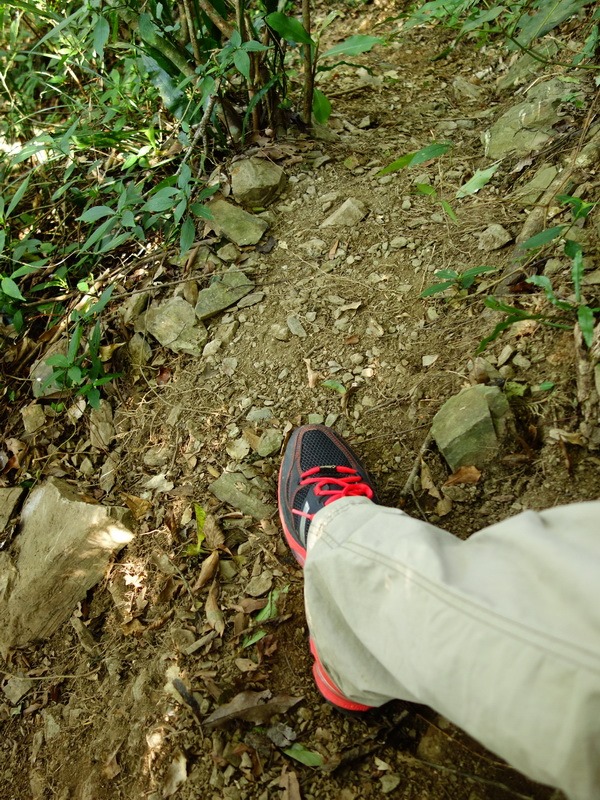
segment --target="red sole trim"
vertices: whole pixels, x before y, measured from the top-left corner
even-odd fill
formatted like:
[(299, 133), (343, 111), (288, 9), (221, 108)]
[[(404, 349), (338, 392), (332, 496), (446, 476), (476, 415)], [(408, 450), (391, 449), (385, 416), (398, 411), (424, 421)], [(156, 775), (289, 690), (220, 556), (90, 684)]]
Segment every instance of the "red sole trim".
[(310, 641), (310, 649), (314, 658), (313, 671), (314, 680), (319, 691), (328, 702), (342, 710), (356, 712), (365, 712), (371, 710), (372, 707), (354, 702), (344, 696), (329, 677), (322, 666), (312, 639)]

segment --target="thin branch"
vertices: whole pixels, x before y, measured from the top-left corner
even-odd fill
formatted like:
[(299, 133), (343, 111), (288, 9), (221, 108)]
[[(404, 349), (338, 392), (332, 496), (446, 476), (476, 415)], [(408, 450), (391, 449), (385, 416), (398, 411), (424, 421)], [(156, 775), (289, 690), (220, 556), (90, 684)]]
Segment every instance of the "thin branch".
[[(312, 44), (307, 43), (303, 45), (304, 67), (304, 84), (303, 107), (303, 115), (304, 121), (307, 125), (311, 125), (314, 88), (314, 78)], [(303, 25), (310, 37), (311, 27), (310, 0), (302, 0), (302, 13)]]
[(201, 9), (216, 27), (218, 27), (222, 34), (229, 39), (234, 31), (234, 27), (219, 15), (209, 1), (210, 0), (197, 0), (198, 4)]

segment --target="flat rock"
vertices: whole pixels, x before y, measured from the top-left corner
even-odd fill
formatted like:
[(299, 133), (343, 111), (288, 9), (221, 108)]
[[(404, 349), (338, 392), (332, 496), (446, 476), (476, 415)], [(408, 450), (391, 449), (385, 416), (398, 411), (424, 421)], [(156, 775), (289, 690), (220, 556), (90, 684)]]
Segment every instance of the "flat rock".
[(282, 168), (266, 159), (252, 157), (235, 162), (230, 169), (232, 194), (238, 202), (247, 207), (265, 207), (276, 199), (283, 189), (286, 182), (286, 177)]
[(271, 589), (273, 582), (273, 574), (270, 570), (266, 569), (261, 574), (256, 576), (251, 579), (245, 588), (245, 593), (253, 597), (258, 597), (267, 593)]
[(321, 228), (334, 226), (341, 227), (352, 227), (362, 220), (368, 212), (367, 206), (359, 200), (354, 198), (349, 198), (321, 224)]
[(217, 480), (210, 484), (209, 489), (218, 499), (230, 505), (245, 514), (260, 520), (272, 516), (276, 510), (274, 506), (263, 502), (259, 497), (260, 493), (242, 473), (236, 472), (232, 473), (223, 473)]
[(479, 384), (464, 390), (447, 401), (435, 415), (432, 426), (432, 435), (440, 451), (453, 471), (462, 466), (473, 465), (483, 469), (498, 453), (501, 439), (505, 436), (511, 416), (507, 399), (498, 388)]
[(486, 154), (489, 158), (500, 159), (510, 154), (524, 156), (542, 147), (550, 137), (553, 125), (559, 121), (560, 117), (558, 109), (565, 92), (563, 83), (556, 78), (546, 82), (537, 84), (527, 94), (527, 99), (509, 109), (484, 135)]
[(113, 422), (113, 412), (110, 403), (105, 400), (101, 400), (98, 408), (94, 408), (90, 413), (90, 442), (93, 447), (102, 450), (107, 450), (115, 435), (115, 430)]
[(160, 344), (177, 353), (185, 353), (193, 356), (200, 357), (208, 336), (206, 329), (196, 316), (193, 306), (181, 297), (174, 297), (158, 305), (151, 306), (146, 313), (140, 323)]
[(24, 491), (21, 487), (14, 487), (12, 488), (0, 488), (0, 533), (4, 530), (8, 524)]
[[(512, 64), (508, 71), (498, 82), (498, 89), (503, 90), (523, 84), (533, 76), (544, 69), (544, 62), (538, 58), (534, 58), (530, 53), (525, 53)], [(548, 41), (536, 41), (535, 50), (543, 58), (551, 61), (553, 56), (558, 52), (558, 43), (549, 39)]]
[(46, 420), (44, 409), (38, 403), (33, 403), (21, 409), (21, 415), (26, 434), (30, 435), (36, 432), (45, 426)]
[(262, 434), (258, 443), (257, 450), (258, 456), (265, 457), (279, 452), (283, 441), (283, 436), (282, 432), (276, 429), (268, 429)]
[(201, 320), (209, 318), (242, 299), (253, 290), (254, 284), (242, 271), (232, 269), (213, 281), (209, 287), (200, 291), (195, 309), (196, 316)]
[(499, 249), (512, 240), (511, 234), (501, 225), (497, 223), (492, 223), (482, 232), (478, 234), (479, 242), (479, 249), (487, 251), (491, 251)]
[(532, 179), (512, 194), (522, 207), (535, 204), (544, 192), (550, 185), (557, 175), (558, 171), (557, 167), (550, 165), (543, 165), (536, 173)]
[(258, 243), (269, 226), (267, 222), (222, 199), (212, 200), (208, 207), (213, 217), (211, 223), (219, 233), (239, 246), (252, 245)]
[(14, 560), (5, 553), (0, 553), (0, 618), (4, 621), (0, 631), (0, 651), (5, 658), (9, 650), (52, 635), (70, 616), (77, 603), (83, 600), (88, 591), (101, 580), (112, 557), (132, 539), (133, 535), (123, 522), (130, 516), (126, 509), (86, 503), (65, 482), (52, 478), (33, 490), (23, 508), (21, 516), (22, 528), (16, 540), (17, 552)]

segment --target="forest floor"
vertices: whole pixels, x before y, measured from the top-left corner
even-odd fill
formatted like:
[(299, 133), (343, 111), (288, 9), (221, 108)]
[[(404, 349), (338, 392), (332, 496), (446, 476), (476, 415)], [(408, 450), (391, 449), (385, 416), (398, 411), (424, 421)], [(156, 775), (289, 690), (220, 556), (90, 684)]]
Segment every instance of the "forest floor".
[[(105, 504), (128, 505), (136, 518), (136, 535), (78, 611), (93, 640), (85, 643), (67, 623), (48, 642), (15, 654), (8, 669), (33, 678), (31, 691), (15, 706), (0, 701), (0, 800), (86, 800), (159, 798), (352, 800), (378, 798), (477, 800), (556, 799), (559, 793), (528, 781), (429, 708), (398, 702), (358, 719), (342, 716), (325, 703), (312, 683), (300, 570), (283, 543), (276, 514), (260, 521), (217, 499), (208, 486), (227, 469), (241, 472), (273, 510), (280, 449), (258, 454), (258, 439), (277, 442), (295, 425), (316, 420), (335, 426), (358, 450), (377, 483), (382, 502), (434, 522), (462, 538), (519, 511), (598, 497), (598, 456), (581, 437), (577, 377), (580, 355), (573, 332), (530, 322), (509, 328), (482, 353), (511, 383), (518, 435), (473, 484), (459, 489), (442, 509), (437, 500), (450, 471), (434, 447), (427, 449), (407, 501), (401, 493), (439, 407), (475, 378), (474, 352), (502, 317), (482, 304), (514, 259), (514, 243), (529, 215), (514, 194), (545, 163), (564, 163), (579, 140), (571, 136), (556, 150), (533, 154), (525, 165), (506, 157), (491, 182), (478, 193), (456, 200), (456, 191), (476, 170), (488, 167), (481, 134), (520, 97), (523, 87), (497, 88), (509, 66), (494, 43), (478, 49), (465, 42), (433, 60), (454, 38), (447, 30), (415, 28), (390, 45), (358, 58), (365, 67), (345, 66), (327, 74), (327, 91), (335, 107), (328, 133), (313, 138), (295, 129), (285, 138), (259, 146), (288, 173), (287, 189), (269, 209), (269, 244), (243, 252), (239, 263), (256, 284), (252, 305), (239, 304), (207, 322), (210, 338), (221, 337), (222, 346), (204, 359), (174, 354), (154, 343), (149, 364), (136, 370), (121, 359), (126, 374), (107, 389), (116, 437), (108, 452), (91, 451), (86, 424), (57, 416), (48, 426), (44, 474), (57, 474)], [(193, 265), (180, 288), (168, 284), (181, 276), (158, 258), (142, 265), (137, 279), (155, 301), (185, 290), (189, 297), (209, 283), (211, 263)], [(463, 269), (485, 265), (497, 268), (467, 292), (420, 297), (438, 269)], [(383, 10), (373, 4), (345, 12), (328, 32), (332, 42), (356, 32), (386, 33)], [(454, 143), (444, 157), (382, 177), (377, 171), (405, 153), (418, 150), (434, 140)], [(364, 203), (369, 213), (352, 228), (319, 228), (324, 219), (350, 196)], [(205, 552), (197, 556), (185, 552), (196, 540), (196, 504), (211, 516)], [(492, 223), (503, 225), (513, 241), (492, 251), (481, 246), (480, 234)], [(248, 708), (248, 690), (286, 707), (277, 717)], [(237, 696), (240, 708), (221, 728), (205, 723), (210, 714)], [(134, 333), (122, 306), (114, 311), (114, 326), (125, 344)], [(507, 299), (535, 312), (547, 307), (540, 292)], [(98, 477), (108, 456), (115, 466), (113, 487), (103, 490)], [(199, 586), (200, 565), (212, 557), (218, 579)], [(585, 111), (563, 117), (563, 130), (580, 130)], [(598, 254), (598, 220), (586, 243), (586, 257)], [(266, 620), (255, 620), (267, 597), (278, 599)], [(416, 183), (434, 185), (436, 196), (419, 193)], [(456, 221), (440, 205), (441, 198), (451, 205)]]

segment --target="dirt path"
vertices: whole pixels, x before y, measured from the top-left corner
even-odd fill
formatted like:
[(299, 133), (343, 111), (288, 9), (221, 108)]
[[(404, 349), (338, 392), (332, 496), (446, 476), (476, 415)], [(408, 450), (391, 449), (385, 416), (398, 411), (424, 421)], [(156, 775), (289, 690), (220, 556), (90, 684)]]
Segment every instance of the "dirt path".
[[(347, 67), (332, 76), (334, 112), (327, 141), (293, 137), (276, 145), (289, 178), (287, 192), (269, 211), (274, 249), (243, 253), (242, 267), (256, 284), (252, 305), (234, 307), (208, 322), (210, 338), (223, 342), (213, 354), (199, 361), (154, 347), (149, 367), (122, 380), (109, 399), (114, 409), (116, 481), (106, 501), (129, 502), (139, 524), (136, 538), (79, 611), (93, 639), (93, 647), (80, 640), (69, 624), (40, 648), (16, 655), (10, 669), (33, 676), (33, 688), (18, 705), (0, 704), (0, 798), (80, 800), (159, 798), (353, 799), (378, 797), (467, 800), (559, 797), (549, 789), (534, 786), (427, 708), (394, 704), (365, 719), (343, 718), (322, 702), (311, 681), (300, 572), (282, 544), (275, 517), (261, 522), (216, 498), (208, 486), (228, 468), (242, 474), (265, 503), (273, 505), (280, 437), (300, 422), (325, 420), (353, 442), (378, 482), (384, 504), (399, 505), (401, 491), (439, 406), (469, 382), (476, 346), (498, 321), (477, 296), (420, 300), (436, 269), (508, 265), (513, 245), (489, 252), (480, 249), (478, 234), (496, 222), (516, 236), (525, 218), (508, 196), (515, 179), (504, 166), (491, 188), (457, 201), (454, 192), (476, 169), (487, 165), (480, 134), (510, 102), (512, 95), (496, 93), (496, 78), (505, 71), (496, 49), (456, 48), (446, 60), (430, 61), (451, 40), (446, 33), (414, 30), (398, 44), (362, 58), (373, 74)], [(549, 429), (576, 429), (575, 358), (572, 332), (533, 328), (506, 334), (485, 353), (492, 362), (510, 345), (504, 375), (531, 388), (550, 381), (556, 389), (515, 400), (520, 439), (473, 485), (459, 488), (442, 520), (435, 496), (418, 482), (406, 510), (437, 522), (461, 537), (517, 511), (593, 497), (598, 491), (596, 455), (551, 437)], [(303, 699), (279, 717), (259, 724), (235, 720), (214, 731), (198, 721), (247, 690)], [(194, 503), (202, 506), (217, 522), (206, 543), (220, 561), (218, 579), (197, 588), (202, 557), (185, 554), (195, 539)], [(381, 178), (379, 168), (433, 141), (453, 141), (453, 149), (442, 159)], [(319, 228), (324, 219), (350, 196), (366, 204), (368, 215), (350, 229)], [(343, 17), (338, 34), (373, 28), (377, 10)], [(449, 472), (436, 451), (424, 456), (435, 488), (445, 482)], [(281, 591), (273, 618), (261, 623), (253, 619), (268, 590)], [(307, 767), (282, 752), (294, 742), (321, 760), (325, 767)], [(80, 430), (62, 447), (76, 467), (86, 452)], [(94, 474), (77, 477), (80, 488), (98, 493), (98, 470), (106, 457), (96, 455)], [(192, 296), (209, 281), (200, 265), (184, 290)], [(438, 200), (415, 191), (416, 182), (435, 186)], [(448, 199), (458, 221), (446, 215), (438, 199)], [(249, 631), (265, 633), (248, 645)]]

